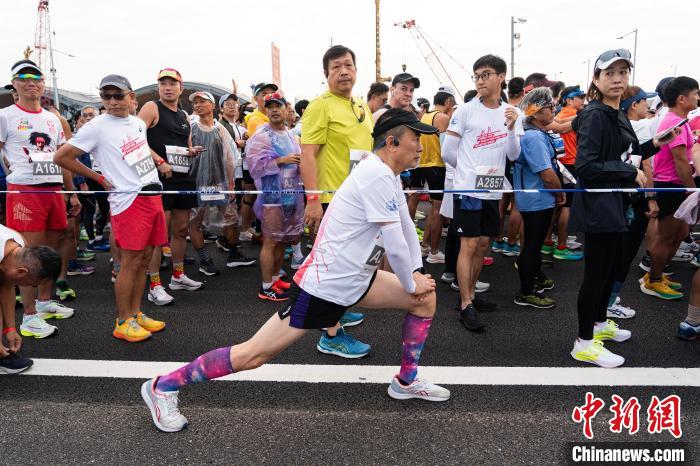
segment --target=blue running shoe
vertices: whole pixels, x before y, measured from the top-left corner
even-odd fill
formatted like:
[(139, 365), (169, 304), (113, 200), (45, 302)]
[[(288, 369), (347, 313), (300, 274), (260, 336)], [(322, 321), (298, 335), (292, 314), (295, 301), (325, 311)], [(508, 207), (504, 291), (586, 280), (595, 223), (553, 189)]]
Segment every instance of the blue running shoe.
[(110, 250), (110, 246), (108, 242), (106, 243), (101, 241), (93, 240), (94, 241), (89, 241), (86, 247), (87, 251), (94, 252), (109, 252)]
[(502, 252), (506, 245), (506, 242), (502, 240), (498, 241), (494, 240), (491, 244), (491, 251), (495, 253), (499, 253)]
[(293, 257), (292, 256), (291, 267), (293, 270), (297, 270), (303, 265), (305, 257), (302, 256), (298, 261)]
[(330, 354), (345, 358), (354, 359), (366, 356), (370, 351), (370, 345), (361, 342), (340, 328), (334, 338), (330, 338), (327, 332), (323, 332), (317, 346), (317, 350), (325, 354)]
[(520, 247), (517, 243), (512, 245), (506, 243), (502, 250), (502, 254), (505, 256), (512, 257), (521, 255), (520, 254)]
[(693, 326), (686, 321), (682, 321), (677, 330), (677, 337), (686, 340), (694, 340), (700, 337), (700, 325)]
[(343, 327), (350, 327), (358, 325), (362, 323), (364, 319), (364, 314), (355, 312), (346, 311), (341, 318), (339, 322)]

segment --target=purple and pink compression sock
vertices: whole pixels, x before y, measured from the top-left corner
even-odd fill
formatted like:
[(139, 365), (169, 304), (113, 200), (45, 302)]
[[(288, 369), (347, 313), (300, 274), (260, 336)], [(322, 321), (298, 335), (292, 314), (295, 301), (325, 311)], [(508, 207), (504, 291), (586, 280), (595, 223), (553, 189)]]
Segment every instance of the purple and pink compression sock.
[(402, 335), (403, 348), (401, 365), (398, 377), (400, 381), (409, 384), (415, 380), (417, 372), (417, 368), (421, 353), (423, 348), (432, 322), (432, 318), (423, 318), (407, 313), (404, 320)]
[(201, 382), (225, 376), (234, 372), (230, 359), (230, 355), (231, 347), (223, 347), (204, 354), (200, 356), (190, 363), (164, 376), (159, 377), (155, 388), (160, 392), (167, 392), (176, 391), (188, 384)]

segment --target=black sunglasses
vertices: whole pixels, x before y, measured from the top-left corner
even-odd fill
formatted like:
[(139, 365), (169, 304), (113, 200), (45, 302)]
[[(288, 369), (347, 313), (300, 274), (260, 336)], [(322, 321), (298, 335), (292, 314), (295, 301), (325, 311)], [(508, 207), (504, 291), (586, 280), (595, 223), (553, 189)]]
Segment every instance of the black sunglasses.
[[(361, 123), (365, 120), (366, 114), (366, 112), (364, 106), (357, 104), (351, 97), (351, 106), (354, 114), (358, 120), (359, 123)], [(360, 110), (360, 114), (359, 117), (355, 109), (356, 105)]]
[(100, 98), (106, 101), (112, 100), (111, 99), (113, 98), (118, 101), (124, 100), (124, 98), (129, 94), (127, 93), (100, 93)]
[(600, 62), (605, 62), (610, 60), (614, 58), (619, 58), (624, 59), (631, 60), (631, 52), (626, 49), (617, 49), (613, 50), (609, 50), (602, 53), (599, 57), (597, 61)]

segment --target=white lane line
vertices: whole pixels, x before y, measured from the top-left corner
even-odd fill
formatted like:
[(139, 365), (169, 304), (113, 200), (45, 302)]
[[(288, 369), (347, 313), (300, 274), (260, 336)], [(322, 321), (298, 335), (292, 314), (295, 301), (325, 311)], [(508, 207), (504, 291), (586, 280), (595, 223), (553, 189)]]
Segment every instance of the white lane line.
[[(419, 368), (419, 374), (435, 383), (459, 385), (524, 385), (543, 386), (547, 385), (566, 386), (700, 386), (700, 368), (628, 368), (606, 369), (590, 367), (571, 368), (565, 367), (467, 367), (428, 366)], [(332, 383), (387, 383), (398, 370), (398, 366), (269, 364), (252, 371), (227, 376), (219, 380), (236, 381)], [(182, 366), (181, 362), (125, 361), (55, 359), (34, 359), (34, 366), (24, 374), (31, 376), (61, 376), (147, 379), (159, 374), (167, 373)]]

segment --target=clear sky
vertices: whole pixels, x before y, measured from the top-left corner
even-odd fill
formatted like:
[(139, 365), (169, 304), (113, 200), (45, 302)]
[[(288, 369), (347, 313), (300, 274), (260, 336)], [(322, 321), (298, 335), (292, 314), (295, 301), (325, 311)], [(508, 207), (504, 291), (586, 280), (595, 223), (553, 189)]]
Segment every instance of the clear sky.
[[(374, 0), (326, 0), (268, 1), (180, 0), (161, 1), (143, 0), (50, 0), (52, 28), (55, 32), (54, 49), (75, 55), (54, 54), (60, 88), (94, 94), (101, 77), (112, 72), (127, 75), (135, 88), (153, 83), (159, 68), (171, 66), (181, 71), (185, 80), (202, 81), (229, 87), (234, 77), (243, 93), (251, 83), (271, 80), (270, 41), (280, 47), (282, 84), (287, 96), (312, 98), (326, 88), (320, 59), (331, 42), (351, 47), (357, 53), (358, 79), (354, 93), (363, 95), (374, 78)], [(660, 78), (677, 74), (700, 78), (700, 64), (695, 22), (675, 16), (668, 22), (657, 1), (589, 0), (585, 1), (529, 2), (502, 0), (496, 2), (381, 0), (382, 73), (387, 77), (399, 73), (403, 64), (423, 82), (415, 96), (431, 97), (439, 85), (408, 32), (393, 24), (412, 18), (430, 39), (462, 94), (473, 87), (469, 77), (474, 59), (489, 52), (502, 56), (510, 64), (510, 16), (525, 18), (528, 22), (515, 26), (521, 37), (516, 53), (516, 75), (523, 76), (538, 71), (569, 84), (585, 84), (589, 57), (592, 65), (600, 51), (623, 46), (633, 51), (634, 33), (619, 41), (615, 38), (638, 28), (637, 70), (636, 83), (651, 92)], [(4, 69), (9, 83), (9, 66), (22, 57), (22, 51), (34, 41), (37, 0), (5, 1), (1, 31), (0, 69)], [(466, 72), (448, 58), (439, 46), (470, 71)], [(699, 0), (692, 0), (683, 6), (692, 16), (691, 2), (700, 7)]]

